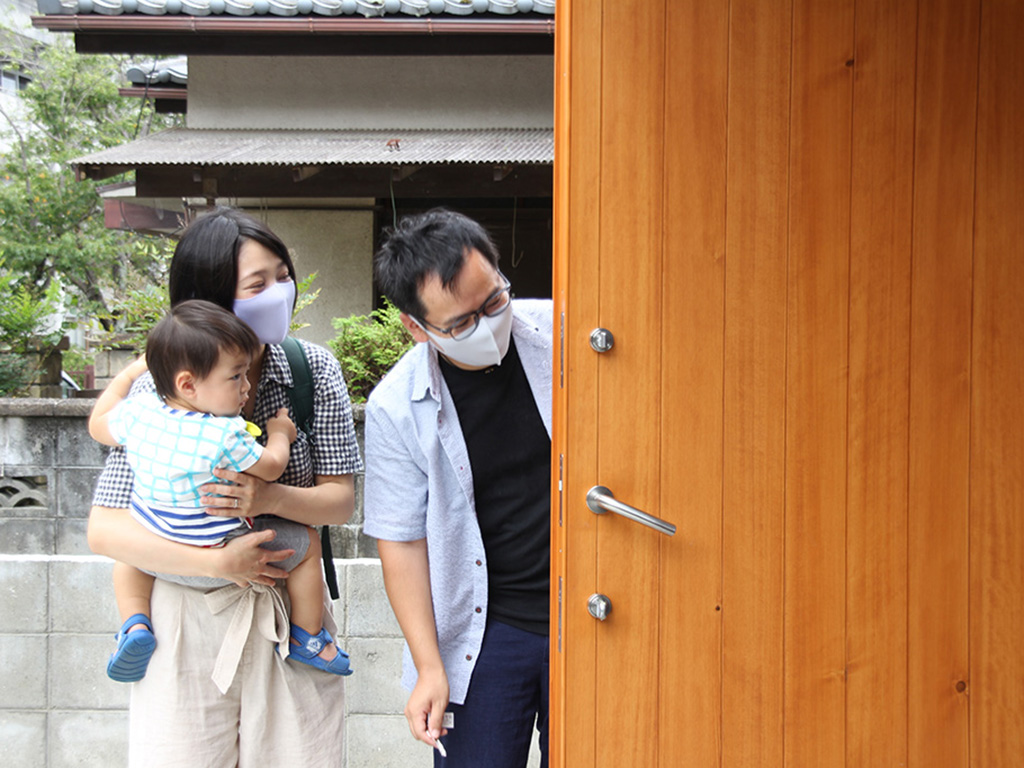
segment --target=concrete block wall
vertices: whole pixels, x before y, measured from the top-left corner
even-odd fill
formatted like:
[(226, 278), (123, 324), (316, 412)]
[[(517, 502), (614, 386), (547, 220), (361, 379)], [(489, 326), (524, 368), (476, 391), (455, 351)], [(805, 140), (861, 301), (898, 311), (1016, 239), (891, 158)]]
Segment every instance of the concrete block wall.
[[(114, 768), (127, 765), (127, 709), (130, 686), (110, 681), (105, 675), (106, 660), (113, 647), (113, 635), (119, 623), (110, 585), (111, 562), (103, 557), (66, 555), (0, 555), (0, 765), (10, 768)], [(338, 745), (343, 768), (427, 768), (432, 762), (429, 748), (412, 740), (402, 713), (407, 695), (399, 684), (403, 641), (387, 601), (378, 560), (336, 560), (341, 598), (333, 604), (342, 646), (350, 653), (355, 674), (340, 683), (345, 686), (345, 735)]]
[[(6, 768), (117, 768), (127, 764), (127, 709), (130, 686), (109, 681), (104, 671), (119, 623), (111, 585), (111, 560), (90, 554), (86, 540), (86, 524), (93, 488), (107, 451), (89, 438), (85, 424), (92, 400), (0, 400), (0, 764)], [(333, 606), (342, 645), (350, 653), (355, 674), (345, 680), (345, 729), (339, 768), (428, 768), (432, 763), (431, 749), (411, 738), (403, 713), (407, 694), (400, 684), (403, 639), (386, 597), (375, 542), (362, 534), (362, 477), (356, 477), (356, 512), (348, 526), (331, 527), (341, 598)], [(356, 407), (357, 435), (362, 445), (362, 407)], [(536, 744), (531, 753), (530, 768), (540, 765)]]

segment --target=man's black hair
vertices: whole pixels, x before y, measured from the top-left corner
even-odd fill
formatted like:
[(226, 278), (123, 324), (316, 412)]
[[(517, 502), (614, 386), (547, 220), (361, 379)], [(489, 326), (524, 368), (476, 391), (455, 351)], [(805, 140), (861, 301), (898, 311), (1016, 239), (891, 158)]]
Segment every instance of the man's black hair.
[(396, 227), (385, 230), (385, 239), (374, 259), (374, 272), (376, 284), (386, 297), (402, 311), (422, 321), (426, 312), (418, 291), (431, 275), (438, 275), (444, 289), (450, 290), (470, 251), (476, 248), (496, 269), (499, 257), (497, 249), (487, 232), (479, 223), (460, 213), (438, 207), (425, 213), (404, 217)]

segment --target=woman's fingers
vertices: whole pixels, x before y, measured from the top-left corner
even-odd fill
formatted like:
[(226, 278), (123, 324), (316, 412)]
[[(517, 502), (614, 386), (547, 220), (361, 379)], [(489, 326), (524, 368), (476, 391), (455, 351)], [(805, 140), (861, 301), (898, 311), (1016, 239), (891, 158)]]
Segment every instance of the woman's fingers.
[(216, 551), (220, 554), (218, 571), (217, 575), (242, 586), (254, 583), (272, 586), (276, 579), (287, 578), (288, 572), (273, 565), (295, 554), (293, 549), (279, 550), (262, 549), (261, 545), (273, 539), (277, 533), (273, 529), (246, 534), (231, 540), (222, 548)]

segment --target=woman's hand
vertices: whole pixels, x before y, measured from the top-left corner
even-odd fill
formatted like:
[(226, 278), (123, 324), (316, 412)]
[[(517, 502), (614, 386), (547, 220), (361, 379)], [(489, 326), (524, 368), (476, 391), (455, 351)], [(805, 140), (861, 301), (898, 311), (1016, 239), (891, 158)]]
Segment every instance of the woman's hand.
[(276, 579), (287, 578), (288, 572), (274, 566), (273, 563), (283, 560), (291, 556), (295, 550), (283, 550), (271, 551), (260, 547), (270, 541), (276, 536), (276, 532), (270, 529), (243, 535), (229, 541), (224, 547), (211, 550), (217, 554), (216, 576), (232, 581), (243, 588), (253, 583), (273, 586)]
[(208, 483), (200, 487), (200, 491), (203, 495), (202, 503), (207, 514), (230, 517), (254, 517), (264, 514), (273, 514), (267, 507), (267, 488), (270, 484), (254, 476), (225, 469), (214, 469), (213, 474), (219, 478), (228, 481), (233, 484)]

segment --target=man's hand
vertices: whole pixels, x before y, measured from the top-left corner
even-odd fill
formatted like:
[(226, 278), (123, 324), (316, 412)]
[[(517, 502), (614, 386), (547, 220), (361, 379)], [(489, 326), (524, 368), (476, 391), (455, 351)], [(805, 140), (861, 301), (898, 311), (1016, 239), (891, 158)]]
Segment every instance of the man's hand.
[(444, 713), (449, 701), (449, 686), (443, 666), (441, 669), (421, 672), (405, 708), (405, 713), (411, 732), (415, 738), (433, 747), (438, 738), (447, 734), (447, 730), (442, 727)]

